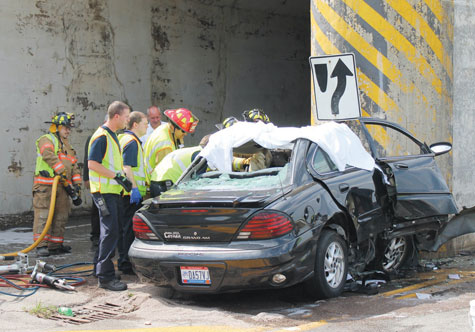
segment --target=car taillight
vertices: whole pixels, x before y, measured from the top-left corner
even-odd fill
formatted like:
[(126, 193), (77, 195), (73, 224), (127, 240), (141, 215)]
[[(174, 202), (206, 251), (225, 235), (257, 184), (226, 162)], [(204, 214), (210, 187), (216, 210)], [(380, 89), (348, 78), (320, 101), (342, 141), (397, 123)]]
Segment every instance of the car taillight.
[(134, 215), (132, 221), (133, 219), (133, 230), (135, 234), (135, 237), (139, 239), (152, 240), (158, 240), (158, 238), (152, 231), (148, 225), (144, 222), (140, 216), (136, 215)]
[(261, 239), (269, 239), (282, 236), (292, 231), (294, 227), (292, 222), (288, 216), (282, 213), (271, 211), (263, 211), (253, 216), (240, 231), (237, 237), (238, 240)]

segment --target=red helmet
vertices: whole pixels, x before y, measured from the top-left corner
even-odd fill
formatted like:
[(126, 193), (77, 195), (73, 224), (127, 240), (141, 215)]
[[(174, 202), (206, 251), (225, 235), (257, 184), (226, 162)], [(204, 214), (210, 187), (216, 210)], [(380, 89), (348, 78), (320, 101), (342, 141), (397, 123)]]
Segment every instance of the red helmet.
[(190, 110), (184, 108), (180, 108), (175, 110), (166, 110), (164, 113), (167, 118), (182, 130), (190, 134), (194, 132), (199, 120), (196, 116), (194, 116)]

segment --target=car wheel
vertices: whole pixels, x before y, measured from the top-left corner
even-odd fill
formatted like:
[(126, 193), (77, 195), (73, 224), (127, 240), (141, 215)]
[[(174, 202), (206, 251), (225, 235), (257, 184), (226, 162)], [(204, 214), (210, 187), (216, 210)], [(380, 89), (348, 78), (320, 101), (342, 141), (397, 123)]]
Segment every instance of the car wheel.
[(328, 230), (323, 230), (318, 240), (315, 264), (314, 274), (307, 284), (311, 294), (319, 298), (329, 298), (339, 296), (342, 292), (345, 285), (348, 267), (347, 248), (347, 244), (336, 232)]
[(381, 256), (380, 266), (383, 271), (389, 273), (393, 272), (399, 269), (407, 260), (413, 248), (412, 241), (411, 237), (396, 237), (384, 242), (384, 249), (382, 257)]

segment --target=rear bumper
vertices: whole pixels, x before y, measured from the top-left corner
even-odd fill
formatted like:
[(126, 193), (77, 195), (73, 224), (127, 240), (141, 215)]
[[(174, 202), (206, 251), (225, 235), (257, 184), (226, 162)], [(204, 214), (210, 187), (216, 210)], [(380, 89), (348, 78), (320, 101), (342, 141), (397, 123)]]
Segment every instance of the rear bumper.
[[(202, 245), (173, 245), (161, 243), (147, 243), (136, 239), (129, 250), (129, 256), (136, 272), (160, 286), (170, 287), (181, 292), (214, 293), (254, 289), (277, 288), (287, 287), (298, 283), (309, 277), (313, 273), (314, 259), (313, 241), (310, 237), (306, 239), (293, 239), (285, 243), (268, 248), (256, 244), (254, 249), (242, 249), (229, 247), (225, 244), (220, 246)], [(181, 279), (180, 266), (208, 267), (212, 284), (208, 285), (184, 285)], [(272, 283), (272, 276), (277, 273), (286, 275), (286, 281), (280, 284)]]

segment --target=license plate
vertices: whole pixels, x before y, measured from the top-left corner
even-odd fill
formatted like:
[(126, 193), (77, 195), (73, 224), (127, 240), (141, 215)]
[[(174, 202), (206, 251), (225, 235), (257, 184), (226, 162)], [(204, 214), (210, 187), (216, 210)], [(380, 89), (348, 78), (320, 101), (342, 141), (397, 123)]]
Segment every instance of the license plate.
[(201, 284), (210, 285), (211, 283), (209, 271), (207, 267), (198, 267), (182, 266), (180, 267), (181, 273), (182, 284)]

